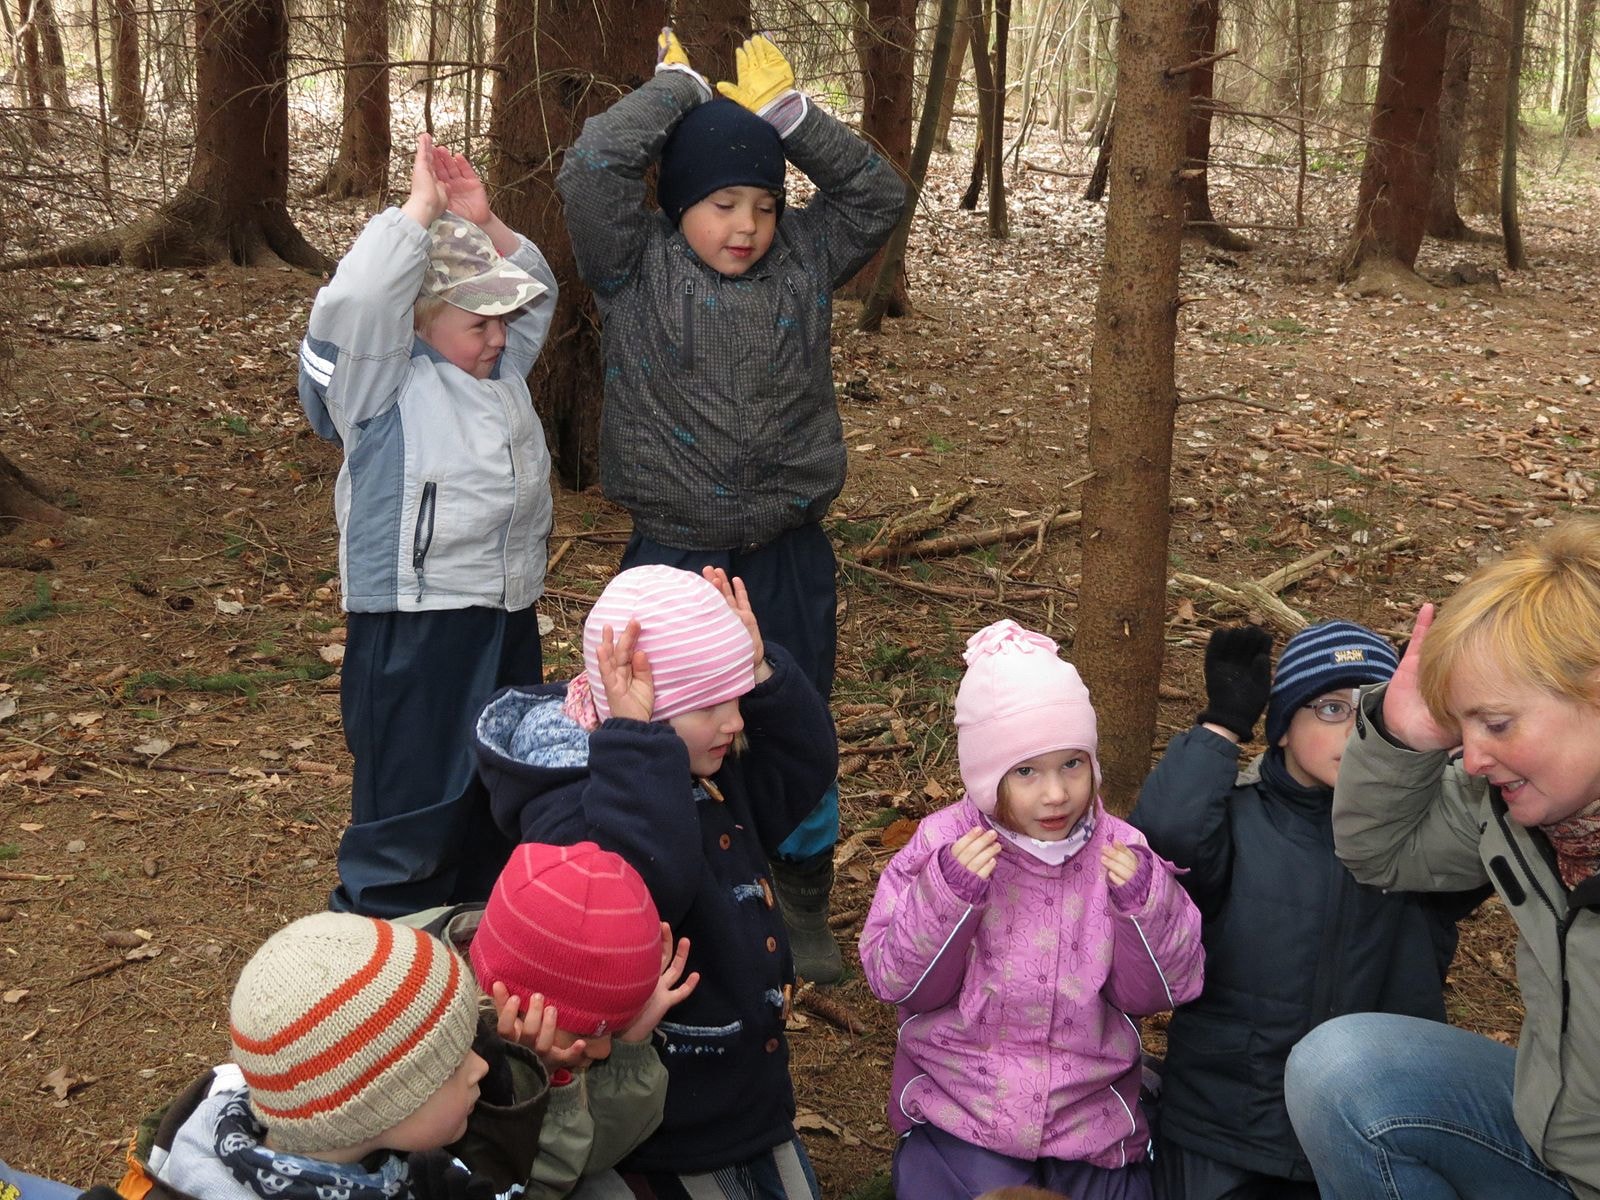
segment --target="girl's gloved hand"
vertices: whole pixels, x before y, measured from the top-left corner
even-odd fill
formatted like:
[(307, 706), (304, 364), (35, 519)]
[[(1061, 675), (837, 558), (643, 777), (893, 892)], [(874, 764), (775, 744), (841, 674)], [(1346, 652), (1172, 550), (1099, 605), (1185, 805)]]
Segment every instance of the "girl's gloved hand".
[(787, 136), (802, 120), (806, 111), (806, 98), (795, 87), (793, 70), (783, 55), (767, 37), (758, 34), (747, 40), (736, 52), (736, 82), (719, 81), (717, 85), (718, 92), (768, 121), (782, 137)]
[(667, 70), (679, 72), (688, 75), (698, 83), (703, 93), (703, 99), (710, 99), (713, 94), (709, 81), (691, 66), (689, 59), (670, 25), (662, 28), (658, 36), (658, 50), (655, 71), (659, 73)]

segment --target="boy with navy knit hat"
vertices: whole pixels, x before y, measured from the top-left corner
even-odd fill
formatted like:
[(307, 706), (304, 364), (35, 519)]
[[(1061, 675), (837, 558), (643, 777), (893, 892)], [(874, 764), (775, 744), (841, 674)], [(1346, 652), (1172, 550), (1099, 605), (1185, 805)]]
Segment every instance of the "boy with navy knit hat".
[(542, 592), (552, 511), (548, 451), (526, 380), (548, 330), (558, 289), (541, 251), (494, 215), (483, 183), (466, 158), (437, 147), (425, 133), (419, 139), (405, 204), (374, 215), (315, 300), (300, 354), (300, 401), (313, 428), (345, 452), (332, 497), (339, 530), (339, 567), (347, 629), (340, 696), (343, 731), (354, 760), (350, 823), (338, 847), (339, 883), (329, 907), (384, 917), (485, 897), (511, 847), (497, 835), (471, 761), (471, 727), (483, 704), (499, 687), (542, 679), (536, 601)]
[[(1270, 634), (1254, 626), (1220, 629), (1211, 636), (1204, 659), (1207, 703), (1194, 728), (1172, 739), (1129, 816), (1157, 852), (1188, 871), (1180, 879), (1202, 912), (1207, 979), (1200, 998), (1176, 1010), (1169, 1026), (1156, 1147), (1157, 1194), (1181, 1200), (1266, 1196), (1314, 1200), (1318, 1190), (1285, 1111), (1281, 1080), (1288, 1052), (1312, 1027), (1343, 1013), (1376, 1010), (1444, 1021), (1443, 983), (1457, 940), (1455, 921), (1476, 907), (1482, 893), (1419, 895), (1386, 892), (1357, 883), (1334, 854), (1331, 820), (1332, 794), (1361, 686), (1386, 681), (1398, 666), (1396, 651), (1384, 637), (1358, 624), (1337, 619), (1308, 627), (1291, 637), (1272, 672)], [(1240, 771), (1238, 745), (1248, 740), (1265, 709), (1267, 751)]]
[(492, 1200), (527, 1179), (547, 1102), (548, 1075), (533, 1053), (500, 1039), (493, 1019), (480, 1019), (476, 986), (467, 965), (438, 939), (418, 929), (350, 913), (318, 913), (290, 923), (265, 941), (242, 969), (229, 1008), (232, 1060), (207, 1072), (140, 1131), (128, 1156), (129, 1170), (117, 1189), (95, 1188), (86, 1200), (328, 1200)]
[[(737, 80), (712, 87), (694, 68), (669, 28), (661, 32), (656, 76), (589, 121), (566, 156), (558, 178), (577, 265), (602, 314), (605, 393), (601, 427), (600, 478), (604, 494), (628, 508), (635, 527), (621, 566), (660, 564), (696, 572), (711, 565), (744, 580), (768, 638), (788, 650), (825, 699), (831, 693), (836, 641), (835, 558), (820, 522), (844, 483), (846, 459), (830, 364), (832, 296), (886, 240), (904, 206), (905, 186), (892, 165), (795, 87), (793, 71), (766, 37), (751, 37), (737, 52)], [(840, 952), (826, 921), (839, 812), (836, 783), (773, 860), (774, 877), (801, 976), (830, 983), (841, 973)], [(785, 204), (786, 161), (810, 177), (818, 192), (805, 206)], [(645, 170), (659, 159), (658, 212), (645, 207)]]

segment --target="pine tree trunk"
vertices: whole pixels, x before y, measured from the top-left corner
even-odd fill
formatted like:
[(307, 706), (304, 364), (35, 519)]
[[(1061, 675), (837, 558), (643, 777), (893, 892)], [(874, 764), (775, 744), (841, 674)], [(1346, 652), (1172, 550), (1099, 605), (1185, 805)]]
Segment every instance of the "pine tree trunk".
[(343, 50), (345, 65), (343, 85), (343, 121), (339, 153), (315, 191), (337, 198), (380, 194), (386, 182), (391, 150), (389, 68), (389, 15), (386, 0), (344, 0)]
[(1338, 103), (1345, 108), (1357, 108), (1366, 105), (1371, 69), (1371, 53), (1380, 16), (1379, 0), (1351, 0), (1346, 33), (1346, 45), (1340, 73)]
[(988, 49), (989, 35), (986, 0), (965, 0), (969, 26), (969, 47), (974, 67), (978, 114), (977, 134), (969, 185), (958, 204), (961, 209), (975, 210), (978, 197), (981, 193), (989, 161), (988, 142), (993, 124), (993, 109), (995, 105), (995, 79)]
[(935, 150), (940, 153), (953, 153), (953, 147), (950, 140), (949, 131), (953, 118), (971, 32), (970, 24), (958, 17), (953, 33), (937, 121)]
[(131, 136), (136, 134), (144, 127), (145, 110), (141, 69), (138, 20), (134, 0), (110, 0), (110, 25), (112, 48), (112, 111), (114, 119), (123, 132)]
[(1570, 137), (1586, 137), (1592, 133), (1588, 118), (1589, 95), (1591, 82), (1591, 59), (1593, 55), (1596, 5), (1594, 0), (1577, 0), (1574, 16), (1571, 43), (1571, 68), (1564, 113), (1564, 134)]
[(1450, 27), (1447, 39), (1443, 86), (1439, 106), (1438, 136), (1426, 229), (1427, 236), (1449, 240), (1463, 240), (1473, 234), (1459, 213), (1456, 198), (1457, 183), (1466, 130), (1473, 34), (1477, 13), (1477, 0), (1453, 0), (1450, 11)]
[(1378, 88), (1359, 191), (1353, 233), (1341, 273), (1348, 279), (1377, 264), (1412, 270), (1420, 247), (1429, 207), (1450, 10), (1449, 0), (1391, 0), (1384, 41)]
[(1509, 60), (1507, 70), (1506, 104), (1501, 172), (1500, 211), (1506, 261), (1511, 270), (1523, 270), (1527, 264), (1521, 233), (1518, 205), (1517, 176), (1520, 84), (1523, 60), (1527, 12), (1527, 0), (1510, 0)]
[[(504, 66), (494, 79), (488, 137), (493, 151), (490, 181), (497, 215), (540, 246), (559, 281), (560, 293), (546, 344), (530, 378), (560, 480), (569, 488), (580, 489), (597, 482), (598, 442), (603, 380), (598, 323), (591, 296), (579, 281), (555, 183), (564, 150), (574, 143), (585, 119), (608, 108), (617, 96), (642, 84), (654, 67), (657, 31), (668, 21), (665, 0), (628, 4), (573, 3), (535, 7), (520, 0), (495, 0), (496, 60)], [(693, 64), (710, 64), (712, 48), (696, 39), (683, 42)]]
[(1504, 137), (1509, 39), (1508, 0), (1479, 0), (1479, 20), (1473, 44), (1473, 81), (1471, 85), (1465, 153), (1467, 165), (1458, 178), (1458, 191), (1469, 212), (1499, 218), (1499, 176)]
[(1090, 377), (1089, 456), (1095, 475), (1084, 488), (1083, 581), (1073, 655), (1088, 685), (1098, 716), (1104, 799), (1110, 809), (1126, 814), (1150, 765), (1165, 635), (1171, 459), (1175, 409), (1174, 353), (1183, 204), (1178, 174), (1185, 152), (1189, 82), (1165, 72), (1185, 61), (1188, 7), (1165, 0), (1124, 0), (1117, 56), (1117, 104), (1103, 266), (1097, 297)]
[(1009, 223), (1004, 165), (1007, 70), (1007, 58), (1012, 0), (992, 0), (994, 7), (994, 34), (993, 101), (990, 111), (991, 126), (985, 148), (988, 157), (989, 195), (987, 227), (990, 237), (1005, 238), (1009, 233)]
[(33, 21), (33, 0), (18, 0), (19, 23), (20, 31), (18, 39), (20, 45), (18, 70), (15, 80), (15, 90), (19, 107), (27, 111), (29, 131), (35, 143), (41, 147), (50, 143), (51, 131), (45, 112), (46, 103), (43, 64), (40, 56), (38, 33)]
[[(904, 176), (909, 170), (912, 145), (912, 97), (915, 62), (916, 0), (868, 0), (860, 17), (865, 22), (858, 45), (863, 93), (861, 132)], [(838, 290), (841, 298), (864, 299), (875, 285), (885, 254), (881, 248), (855, 277)], [(911, 312), (903, 263), (888, 298), (887, 315), (899, 318)]]
[(34, 22), (38, 32), (46, 96), (51, 107), (62, 112), (69, 111), (71, 106), (68, 91), (66, 66), (59, 22), (52, 0), (34, 0)]
[[(1190, 174), (1183, 180), (1187, 225), (1193, 228), (1210, 244), (1222, 249), (1241, 251), (1250, 249), (1250, 243), (1216, 220), (1210, 207), (1208, 170), (1213, 114), (1215, 63), (1208, 62), (1188, 72), (1190, 99), (1186, 132), (1185, 165)], [(1187, 61), (1198, 61), (1215, 53), (1220, 14), (1220, 0), (1191, 0), (1185, 36)]]
[[(735, 50), (753, 33), (750, 0), (698, 0), (693, 4), (680, 5), (675, 11), (674, 29), (695, 68), (713, 82), (723, 79), (732, 80), (735, 74)], [(617, 12), (628, 12), (626, 4), (618, 3)], [(784, 49), (780, 35), (779, 49)]]

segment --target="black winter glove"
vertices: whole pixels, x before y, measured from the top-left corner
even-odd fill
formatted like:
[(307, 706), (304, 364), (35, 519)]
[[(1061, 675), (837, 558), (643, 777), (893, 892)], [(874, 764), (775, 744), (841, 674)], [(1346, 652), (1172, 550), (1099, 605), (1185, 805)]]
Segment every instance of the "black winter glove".
[(1252, 625), (1217, 629), (1212, 633), (1206, 648), (1204, 666), (1207, 706), (1196, 718), (1197, 723), (1214, 723), (1232, 731), (1243, 742), (1252, 739), (1254, 726), (1267, 706), (1271, 685), (1273, 637), (1265, 629)]
[(459, 1165), (451, 1153), (443, 1148), (410, 1154), (406, 1159), (410, 1172), (410, 1194), (413, 1200), (495, 1200), (496, 1190), (490, 1182), (473, 1178), (466, 1169)]

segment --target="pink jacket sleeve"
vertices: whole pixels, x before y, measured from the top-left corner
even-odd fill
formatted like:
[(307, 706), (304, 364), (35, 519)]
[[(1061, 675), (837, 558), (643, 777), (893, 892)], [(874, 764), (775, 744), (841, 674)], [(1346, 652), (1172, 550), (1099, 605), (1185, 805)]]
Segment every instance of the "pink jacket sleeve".
[[(1177, 868), (1150, 850), (1136, 829), (1119, 822), (1118, 838), (1141, 859), (1140, 874), (1148, 870), (1148, 886), (1140, 902), (1136, 888), (1130, 897), (1113, 892), (1114, 953), (1111, 971), (1102, 993), (1109, 1002), (1129, 1015), (1140, 1016), (1169, 1010), (1198, 997), (1203, 986), (1204, 966), (1200, 913), (1176, 879)], [(1121, 903), (1133, 901), (1125, 911)]]
[(875, 996), (915, 1014), (945, 1006), (958, 996), (965, 971), (968, 951), (978, 928), (988, 882), (964, 871), (943, 848), (964, 830), (949, 831), (952, 822), (938, 814), (928, 819), (882, 873), (859, 943), (865, 978)]

